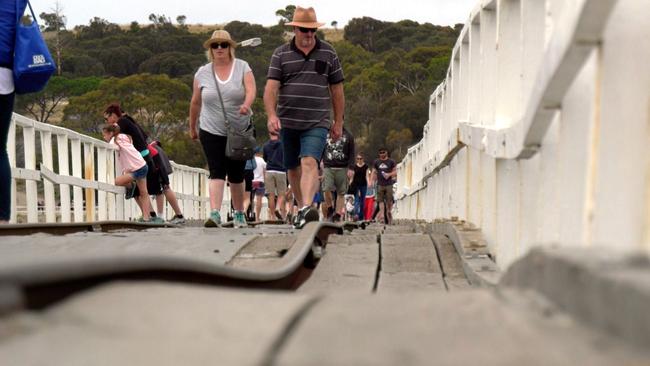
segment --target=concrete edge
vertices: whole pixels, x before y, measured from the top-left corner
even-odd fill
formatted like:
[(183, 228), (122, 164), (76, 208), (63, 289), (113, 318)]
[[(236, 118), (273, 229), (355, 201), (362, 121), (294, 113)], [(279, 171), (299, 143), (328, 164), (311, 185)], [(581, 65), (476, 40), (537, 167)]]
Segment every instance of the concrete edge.
[(463, 269), (468, 280), (471, 286), (493, 288), (497, 286), (503, 273), (492, 259), (488, 250), (487, 242), (483, 236), (481, 230), (474, 225), (465, 221), (451, 220), (437, 220), (432, 223), (419, 223), (421, 230), (428, 233), (435, 233), (447, 236), (452, 242), (462, 261)]
[(603, 248), (585, 248), (577, 247), (552, 247), (536, 248), (510, 266), (499, 283), (500, 287), (515, 287), (533, 290), (541, 294), (560, 308), (587, 325), (647, 348), (650, 347), (650, 317), (647, 312), (650, 301), (650, 259), (645, 253), (618, 252)]

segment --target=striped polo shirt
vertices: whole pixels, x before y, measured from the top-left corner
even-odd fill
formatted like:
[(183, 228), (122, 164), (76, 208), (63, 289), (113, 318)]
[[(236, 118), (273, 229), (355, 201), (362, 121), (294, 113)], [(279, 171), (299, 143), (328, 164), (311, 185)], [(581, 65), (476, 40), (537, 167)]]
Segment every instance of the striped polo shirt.
[(272, 55), (267, 78), (280, 81), (279, 96), (277, 112), (283, 128), (288, 128), (302, 130), (318, 127), (331, 128), (331, 110), (332, 106), (329, 85), (341, 83), (344, 79), (342, 68), (338, 57), (333, 47), (329, 44), (316, 38), (316, 43), (314, 48), (307, 56), (295, 46), (295, 37), (292, 41), (277, 48)]

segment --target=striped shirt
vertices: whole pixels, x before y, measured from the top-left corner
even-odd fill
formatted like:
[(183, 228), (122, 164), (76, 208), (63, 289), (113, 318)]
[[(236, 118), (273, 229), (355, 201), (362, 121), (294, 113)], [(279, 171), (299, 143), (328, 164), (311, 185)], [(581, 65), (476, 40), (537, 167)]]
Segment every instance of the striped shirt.
[(277, 111), (282, 127), (301, 130), (322, 127), (329, 129), (331, 125), (331, 100), (329, 86), (343, 82), (344, 78), (342, 68), (335, 50), (331, 45), (316, 38), (316, 43), (314, 48), (307, 56), (295, 46), (295, 37), (292, 41), (277, 48), (272, 55), (267, 77), (269, 79), (278, 80), (280, 84)]

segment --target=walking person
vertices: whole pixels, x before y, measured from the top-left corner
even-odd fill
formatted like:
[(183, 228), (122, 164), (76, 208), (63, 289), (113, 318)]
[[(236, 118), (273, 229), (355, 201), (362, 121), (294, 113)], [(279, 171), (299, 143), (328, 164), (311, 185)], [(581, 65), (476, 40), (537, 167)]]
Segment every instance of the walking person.
[[(372, 183), (377, 182), (376, 201), (380, 210), (380, 213), (383, 208), (384, 219), (384, 223), (390, 225), (392, 222), (392, 212), (391, 212), (394, 199), (393, 187), (397, 173), (396, 168), (396, 162), (392, 159), (389, 158), (388, 150), (382, 147), (378, 151), (378, 158), (373, 162)], [(376, 214), (375, 212), (373, 215), (373, 219)]]
[(268, 195), (269, 217), (275, 216), (278, 220), (283, 221), (286, 216), (286, 210), (284, 206), (284, 197), (287, 190), (287, 181), (286, 170), (283, 163), (283, 151), (281, 142), (279, 142), (279, 133), (269, 133), (270, 140), (265, 143), (263, 147), (263, 159), (267, 162), (265, 177), (265, 187)]
[[(344, 198), (347, 193), (349, 181), (354, 175), (355, 156), (354, 153), (355, 147), (354, 138), (350, 132), (344, 128), (342, 137), (335, 141), (329, 137), (327, 140), (323, 159), (324, 169), (324, 176), (322, 188), (328, 213), (333, 212), (331, 219), (334, 223), (340, 221), (345, 217), (345, 202)], [(336, 191), (336, 202), (333, 201), (333, 191)]]
[(105, 140), (117, 146), (118, 150), (117, 154), (123, 174), (115, 178), (115, 185), (127, 187), (126, 189), (135, 190), (135, 186), (132, 186), (134, 180), (139, 190), (139, 195), (136, 199), (142, 212), (142, 220), (146, 222), (153, 222), (151, 215), (150, 217), (151, 208), (147, 188), (147, 180), (148, 166), (138, 150), (134, 147), (131, 137), (120, 132), (119, 126), (115, 124), (108, 124), (102, 128), (102, 133)]
[(164, 200), (167, 199), (175, 214), (169, 222), (172, 224), (180, 225), (185, 223), (185, 219), (180, 208), (175, 192), (171, 189), (170, 184), (169, 175), (173, 173), (172, 171), (171, 164), (159, 141), (154, 141), (149, 144), (149, 149), (152, 155), (159, 183), (162, 193), (155, 195), (157, 217), (164, 218)]
[(15, 95), (13, 73), (13, 61), (15, 44), (16, 24), (16, 20), (17, 16), (16, 12), (17, 4), (20, 15), (25, 10), (26, 4), (25, 0), (6, 0), (0, 1), (0, 224), (5, 224), (9, 222), (11, 215), (11, 169), (7, 149), (7, 141), (13, 112)]
[[(284, 151), (284, 163), (295, 198), (301, 207), (294, 221), (294, 227), (301, 228), (309, 221), (317, 221), (319, 217), (318, 211), (310, 206), (318, 185), (318, 164), (321, 158), (328, 133), (334, 142), (343, 135), (343, 115), (345, 103), (343, 85), (344, 77), (340, 61), (333, 47), (328, 43), (317, 38), (315, 33), (324, 23), (318, 22), (314, 8), (296, 7), (292, 21), (286, 24), (293, 27), (294, 35), (293, 39), (275, 50), (271, 58), (264, 95), (264, 103), (268, 118), (267, 126), (270, 133), (280, 133)], [(333, 121), (329, 117), (333, 109)]]
[(254, 157), (256, 166), (253, 173), (254, 173), (252, 184), (252, 188), (253, 194), (255, 198), (255, 214), (257, 219), (261, 221), (261, 216), (262, 200), (265, 195), (265, 177), (267, 164), (262, 157), (262, 151), (258, 146), (255, 151), (255, 157)]
[(246, 214), (246, 220), (250, 222), (256, 221), (256, 219), (252, 202), (253, 202), (252, 184), (254, 176), (254, 171), (256, 167), (256, 161), (254, 157), (246, 161), (244, 172), (244, 182), (245, 184), (243, 201), (244, 201), (243, 207)]
[(224, 111), (230, 124), (241, 130), (249, 126), (252, 113), (251, 106), (255, 99), (256, 89), (253, 73), (247, 62), (234, 57), (236, 44), (227, 31), (217, 29), (203, 45), (207, 50), (209, 63), (199, 68), (194, 77), (192, 98), (190, 108), (189, 125), (191, 138), (200, 140), (210, 170), (209, 189), (211, 213), (205, 224), (206, 227), (217, 227), (221, 225), (220, 209), (222, 205), (226, 176), (229, 183), (234, 210), (233, 227), (248, 227), (244, 211), (244, 170), (246, 162), (227, 158), (225, 151), (227, 139), (226, 121), (224, 117)]
[(355, 212), (356, 220), (365, 221), (365, 203), (367, 190), (370, 179), (370, 170), (364, 159), (363, 154), (357, 154), (355, 160), (355, 165), (353, 166), (354, 174), (351, 183), (351, 190), (354, 197), (355, 205), (354, 214)]

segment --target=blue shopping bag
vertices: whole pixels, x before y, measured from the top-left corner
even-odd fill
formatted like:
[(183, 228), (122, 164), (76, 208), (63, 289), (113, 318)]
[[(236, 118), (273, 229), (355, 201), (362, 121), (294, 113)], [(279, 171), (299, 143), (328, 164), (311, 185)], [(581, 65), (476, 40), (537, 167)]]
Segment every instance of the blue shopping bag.
[(21, 94), (37, 92), (43, 89), (56, 68), (47, 46), (42, 36), (33, 11), (31, 4), (27, 1), (28, 6), (32, 15), (32, 23), (28, 25), (23, 25), (21, 21), (22, 15), (19, 10), (18, 1), (16, 1), (16, 32), (13, 69), (15, 89), (17, 94)]

